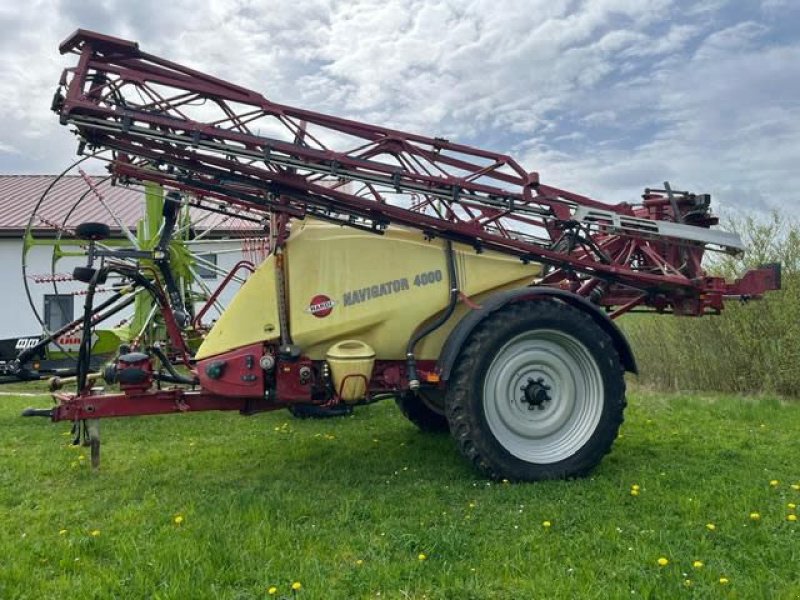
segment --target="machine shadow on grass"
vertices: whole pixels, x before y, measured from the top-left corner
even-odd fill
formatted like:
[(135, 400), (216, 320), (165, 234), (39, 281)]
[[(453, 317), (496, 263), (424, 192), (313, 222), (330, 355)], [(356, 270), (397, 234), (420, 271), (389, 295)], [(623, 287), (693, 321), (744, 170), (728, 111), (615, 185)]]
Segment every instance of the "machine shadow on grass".
[[(414, 477), (425, 484), (456, 479), (486, 481), (459, 459), (458, 450), (449, 435), (423, 433), (403, 421), (400, 427), (387, 427), (385, 422), (362, 415), (379, 407), (361, 407), (354, 416), (329, 421), (295, 420), (288, 414), (276, 413), (252, 417), (245, 424), (246, 435), (233, 439), (225, 432), (227, 423), (238, 423), (239, 417), (227, 414), (191, 415), (192, 427), (187, 419), (177, 416), (153, 417), (104, 423), (104, 461), (97, 474), (102, 479), (106, 474), (145, 468), (152, 471), (161, 464), (179, 459), (189, 471), (202, 470), (196, 474), (205, 482), (248, 479), (257, 485), (264, 479), (307, 484), (311, 478), (315, 484), (382, 485), (398, 471), (413, 469)], [(137, 439), (146, 442), (133, 458), (127, 450)], [(146, 440), (159, 440), (158, 449), (148, 448)], [(163, 442), (170, 448), (169, 453), (160, 447)], [(387, 412), (397, 412), (392, 405)], [(216, 418), (221, 424), (210, 424)]]

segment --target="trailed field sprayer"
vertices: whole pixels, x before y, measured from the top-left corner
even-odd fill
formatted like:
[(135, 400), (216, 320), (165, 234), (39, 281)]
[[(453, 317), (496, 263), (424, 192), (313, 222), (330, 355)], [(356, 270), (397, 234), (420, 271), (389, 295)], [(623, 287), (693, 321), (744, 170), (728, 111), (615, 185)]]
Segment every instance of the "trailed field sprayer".
[(158, 277), (92, 248), (107, 233), (104, 224), (87, 224), (81, 231), (90, 247), (88, 263), (76, 276), (87, 283), (87, 312), (92, 305), (93, 289), (113, 272), (146, 289), (158, 303), (181, 369), (174, 366), (157, 347), (123, 347), (103, 375), (118, 391), (104, 392), (87, 366), (88, 347), (82, 352), (75, 393), (57, 392), (53, 408), (29, 412), (73, 422), (91, 446), (95, 464), (99, 456), (99, 418), (203, 410), (240, 410), (244, 415), (296, 405), (360, 404), (393, 397), (405, 415), (423, 430), (449, 430), (463, 455), (489, 477), (525, 480), (578, 476), (588, 473), (608, 453), (622, 421), (625, 404), (625, 371), (637, 371), (631, 349), (613, 320), (631, 310), (694, 316), (721, 312), (725, 298), (755, 297), (780, 286), (778, 266), (753, 270), (733, 284), (706, 274), (700, 264), (706, 251), (742, 252), (740, 237), (715, 229), (709, 196), (664, 188), (645, 190), (640, 202), (611, 205), (547, 185), (508, 156), (463, 145), (278, 104), (253, 91), (143, 52), (136, 43), (79, 29), (59, 49), (77, 56), (77, 64), (64, 72), (52, 104), (62, 123), (73, 128), (79, 139), (79, 152), (112, 151), (111, 172), (120, 185), (149, 182), (174, 192), (175, 201), (210, 210), (234, 210), (262, 219), (271, 254), (250, 276), (194, 353), (182, 342), (183, 314)]

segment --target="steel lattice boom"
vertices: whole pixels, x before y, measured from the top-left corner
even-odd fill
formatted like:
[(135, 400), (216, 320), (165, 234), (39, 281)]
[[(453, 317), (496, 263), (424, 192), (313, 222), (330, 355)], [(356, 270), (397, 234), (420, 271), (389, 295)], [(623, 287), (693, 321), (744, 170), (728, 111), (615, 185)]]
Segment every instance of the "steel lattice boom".
[(64, 72), (53, 105), (63, 124), (75, 127), (83, 145), (115, 151), (114, 172), (118, 177), (157, 182), (204, 198), (236, 205), (248, 210), (300, 218), (309, 215), (380, 232), (392, 223), (473, 246), (477, 251), (493, 250), (552, 265), (542, 284), (568, 288), (620, 313), (639, 306), (687, 315), (721, 310), (724, 295), (757, 295), (777, 285), (775, 269), (754, 270), (734, 285), (706, 275), (700, 265), (706, 249), (734, 253), (743, 250), (738, 236), (709, 228), (718, 222), (709, 210), (709, 196), (670, 190), (646, 190), (640, 203), (610, 205), (541, 183), (536, 173), (526, 171), (512, 157), (431, 137), (371, 125), (271, 102), (261, 94), (140, 51), (135, 43), (79, 29), (60, 46), (61, 53), (76, 53), (79, 62)]

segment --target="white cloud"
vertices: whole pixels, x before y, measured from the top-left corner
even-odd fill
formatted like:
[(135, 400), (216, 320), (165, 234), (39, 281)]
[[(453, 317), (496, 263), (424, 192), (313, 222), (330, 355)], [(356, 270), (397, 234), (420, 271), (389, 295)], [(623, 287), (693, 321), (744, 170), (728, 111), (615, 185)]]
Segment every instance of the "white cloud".
[(765, 210), (771, 207), (799, 207), (794, 190), (800, 182), (795, 167), (800, 163), (800, 122), (795, 98), (796, 90), (783, 82), (800, 80), (800, 44), (794, 47), (754, 50), (724, 58), (700, 52), (682, 67), (655, 73), (651, 82), (652, 106), (646, 113), (663, 124), (651, 140), (633, 147), (581, 152), (581, 157), (554, 154), (543, 144), (528, 151), (529, 160), (545, 165), (542, 169), (577, 187), (584, 181), (597, 193), (610, 194), (609, 200), (624, 200), (637, 183), (643, 187), (669, 179), (681, 186), (712, 192), (729, 207)]
[(707, 37), (697, 52), (696, 57), (703, 60), (720, 59), (724, 60), (742, 51), (753, 48), (758, 38), (766, 34), (768, 29), (765, 25), (750, 21), (747, 21), (725, 29), (715, 32)]
[(20, 152), (19, 150), (10, 144), (4, 142), (0, 142), (0, 153), (15, 154), (19, 154)]
[(272, 100), (515, 153), (526, 168), (540, 170), (544, 181), (614, 201), (634, 199), (641, 188), (671, 179), (679, 186), (714, 192), (730, 205), (764, 208), (776, 203), (798, 205), (789, 190), (800, 187), (798, 136), (800, 132), (800, 36), (773, 35), (780, 25), (779, 0), (769, 0), (748, 12), (738, 3), (710, 0), (687, 7), (673, 1), (605, 0), (510, 0), (501, 4), (490, 0), (302, 0), (189, 2), (156, 0), (124, 1), (40, 0), (23, 9), (0, 6), (0, 93), (4, 99), (4, 119), (0, 124), (0, 171), (55, 172), (71, 159), (75, 143), (48, 108), (61, 69), (75, 60), (58, 56), (57, 43), (79, 26), (138, 40), (143, 49), (258, 90)]

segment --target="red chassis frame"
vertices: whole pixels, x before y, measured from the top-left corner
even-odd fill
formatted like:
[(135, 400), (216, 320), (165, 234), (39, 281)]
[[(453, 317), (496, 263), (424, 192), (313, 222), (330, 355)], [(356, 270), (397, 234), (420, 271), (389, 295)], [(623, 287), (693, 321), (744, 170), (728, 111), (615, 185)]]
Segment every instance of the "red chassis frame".
[[(53, 421), (77, 421), (92, 419), (177, 413), (214, 410), (219, 411), (236, 410), (246, 415), (282, 409), (293, 403), (310, 403), (311, 397), (308, 390), (294, 384), (297, 379), (287, 374), (282, 387), (279, 379), (276, 387), (290, 393), (282, 395), (282, 401), (278, 402), (266, 397), (262, 379), (260, 388), (254, 385), (249, 396), (222, 395), (206, 389), (194, 390), (175, 388), (163, 390), (135, 390), (111, 394), (95, 393), (90, 388), (79, 394), (60, 392), (52, 394), (56, 404), (52, 410), (51, 417)], [(407, 381), (405, 375), (406, 366), (404, 361), (377, 361), (369, 389), (374, 396), (401, 393), (407, 389)], [(435, 373), (435, 361), (418, 361), (418, 371), (425, 381), (434, 384), (439, 381)], [(369, 396), (363, 403), (370, 403), (373, 398)], [(339, 403), (337, 394), (332, 403)]]

